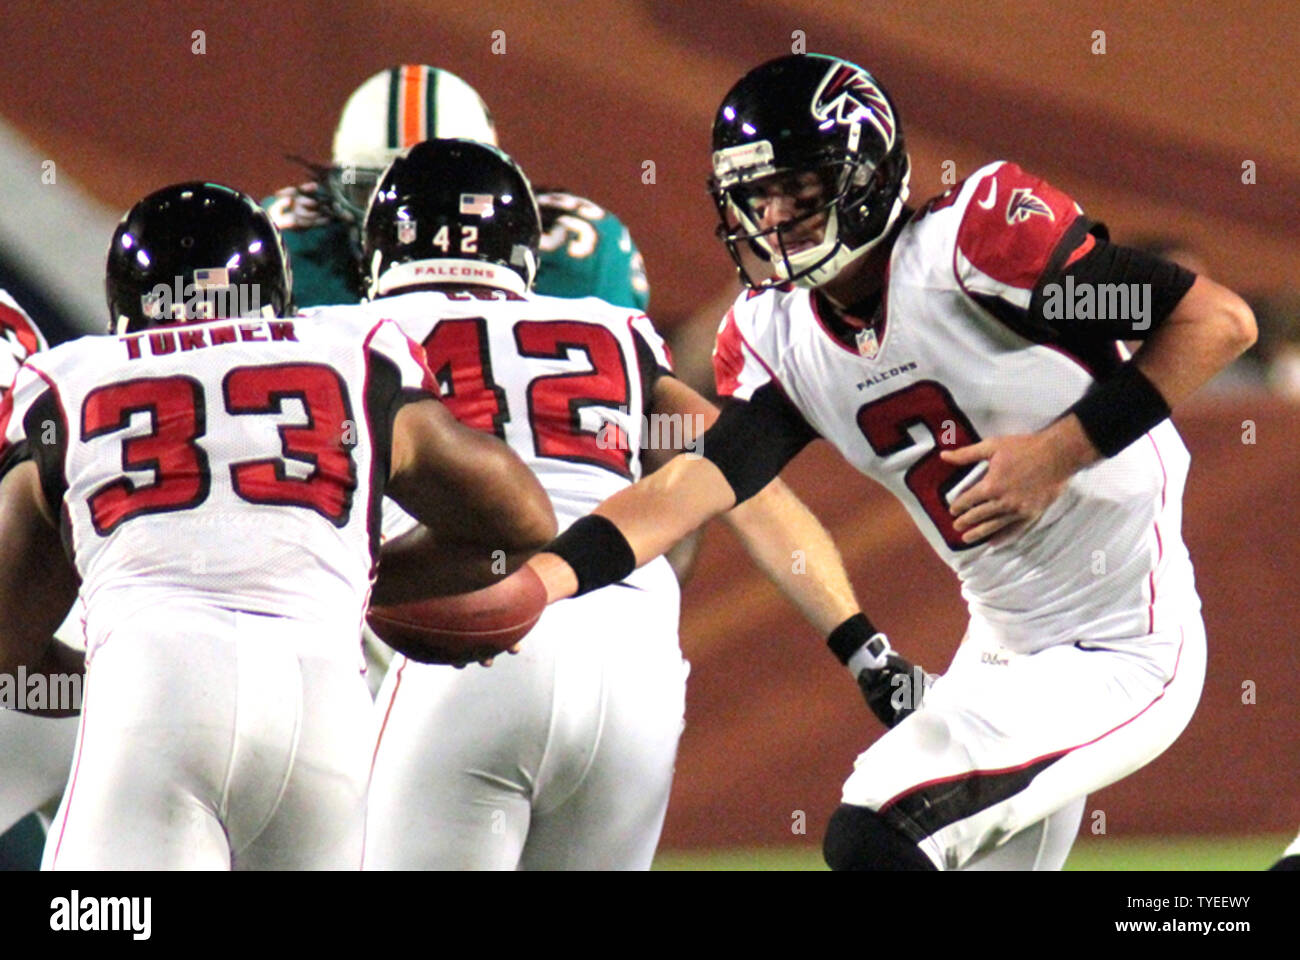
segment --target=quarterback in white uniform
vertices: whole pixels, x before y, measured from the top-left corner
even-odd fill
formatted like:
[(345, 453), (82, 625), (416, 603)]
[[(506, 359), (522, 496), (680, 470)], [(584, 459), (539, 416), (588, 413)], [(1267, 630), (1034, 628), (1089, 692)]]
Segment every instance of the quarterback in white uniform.
[[(30, 547), (0, 567), (0, 605), (9, 612), (30, 569), (45, 561), (52, 569), (45, 591), (62, 588), (63, 607), (3, 627), (0, 664), (51, 667), (50, 620), (67, 609), (78, 580), (85, 608), (86, 690), (73, 773), (45, 847), (46, 868), (357, 868), (360, 864), (372, 705), (362, 676), (358, 634), (378, 557), (380, 503), (386, 488), (435, 532), (481, 550), (527, 551), (543, 543), (555, 526), (541, 486), (503, 443), (459, 426), (442, 405), (421, 353), (394, 325), (352, 313), (321, 322), (281, 317), (291, 300), (287, 266), (278, 233), (249, 197), (215, 184), (189, 182), (151, 194), (124, 216), (110, 246), (108, 285), (114, 336), (81, 338), (26, 362), (4, 409), (0, 519), (9, 543)], [(76, 569), (60, 564), (60, 537)]]
[[(924, 694), (899, 683), (890, 700), (910, 710), (858, 760), (825, 836), (825, 857), (835, 869), (939, 869), (1034, 866), (1051, 819), (1077, 825), (1083, 797), (1147, 764), (1179, 736), (1198, 702), (1205, 666), (1205, 637), (1190, 562), (1180, 535), (1181, 499), (1189, 458), (1167, 412), (1253, 341), (1254, 319), (1238, 296), (1205, 278), (1114, 244), (1066, 195), (1010, 163), (992, 163), (916, 212), (906, 207), (908, 162), (896, 113), (886, 93), (865, 70), (838, 57), (784, 57), (753, 70), (725, 97), (714, 126), (714, 191), (728, 247), (753, 291), (736, 302), (721, 326), (714, 360), (720, 393), (735, 399), (704, 438), (702, 461), (679, 458), (570, 527), (533, 565), (554, 598), (584, 593), (650, 559), (704, 519), (741, 502), (819, 436), (898, 497), (937, 553), (957, 573), (971, 615), (967, 634), (947, 672)], [(907, 661), (870, 644), (840, 647), (843, 658), (868, 684), (874, 669), (894, 687)], [(754, 253), (769, 261), (775, 276), (753, 279)], [(1123, 339), (1146, 340), (1131, 361), (1117, 344)], [(1124, 307), (1096, 301), (1121, 289)]]

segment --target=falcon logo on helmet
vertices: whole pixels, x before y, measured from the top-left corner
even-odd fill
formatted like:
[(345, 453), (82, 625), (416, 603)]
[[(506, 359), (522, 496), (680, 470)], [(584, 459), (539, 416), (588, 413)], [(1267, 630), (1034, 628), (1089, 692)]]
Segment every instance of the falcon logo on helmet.
[(833, 119), (836, 124), (849, 125), (865, 119), (874, 125), (888, 146), (892, 148), (896, 127), (893, 112), (885, 95), (865, 71), (847, 63), (832, 68), (827, 74), (813, 99), (811, 108), (814, 118), (822, 122)]
[[(713, 176), (710, 185), (720, 219), (719, 235), (737, 265), (742, 282), (752, 289), (766, 289), (792, 281), (811, 288), (825, 284), (880, 243), (897, 223), (907, 199), (910, 167), (897, 114), (884, 88), (860, 67), (835, 56), (803, 54), (778, 58), (753, 69), (727, 93), (716, 116), (713, 131)], [(755, 268), (754, 258), (771, 265), (767, 276)]]

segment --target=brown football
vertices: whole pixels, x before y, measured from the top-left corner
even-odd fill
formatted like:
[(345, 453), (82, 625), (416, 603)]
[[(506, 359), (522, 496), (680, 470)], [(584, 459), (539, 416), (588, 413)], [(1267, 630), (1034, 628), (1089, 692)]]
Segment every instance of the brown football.
[(397, 651), (418, 662), (458, 665), (482, 660), (504, 652), (523, 638), (537, 622), (546, 606), (546, 589), (531, 567), (524, 566), (498, 583), (477, 591), (391, 606), (371, 607), (367, 615), (368, 622), (377, 635)]

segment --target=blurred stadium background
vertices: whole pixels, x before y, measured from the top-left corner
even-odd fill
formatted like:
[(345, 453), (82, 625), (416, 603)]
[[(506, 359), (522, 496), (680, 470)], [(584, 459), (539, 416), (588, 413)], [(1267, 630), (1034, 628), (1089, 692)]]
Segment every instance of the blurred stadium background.
[[(736, 288), (705, 189), (712, 111), (742, 72), (798, 43), (860, 61), (886, 84), (898, 104), (913, 163), (913, 198), (923, 199), (993, 158), (1012, 159), (1070, 192), (1122, 242), (1162, 242), (1258, 304), (1260, 347), (1175, 417), (1193, 455), (1184, 531), (1195, 562), (1212, 647), (1202, 707), (1179, 743), (1146, 769), (1090, 798), (1074, 868), (1263, 868), (1300, 826), (1300, 724), (1296, 719), (1300, 565), (1296, 476), (1300, 474), (1297, 293), (1300, 289), (1300, 124), (1293, 56), (1300, 47), (1300, 6), (1290, 0), (1062, 4), (1043, 2), (780, 0), (516, 3), (487, 0), (285, 0), (263, 5), (83, 0), (8, 4), (1, 14), (0, 277), (56, 339), (103, 326), (103, 256), (115, 220), (137, 197), (163, 184), (193, 177), (220, 180), (259, 196), (308, 177), (289, 153), (327, 163), (332, 129), (347, 93), (375, 70), (406, 60), (454, 70), (481, 92), (495, 113), (502, 142), (537, 182), (562, 185), (611, 208), (629, 225), (645, 256), (652, 288), (651, 315), (673, 343), (683, 376), (707, 387), (713, 329)], [(776, 592), (742, 562), (726, 531), (710, 530), (685, 599), (682, 645), (693, 664), (685, 735), (659, 863), (670, 868), (818, 867), (821, 831), (855, 755), (880, 733), (848, 678)], [(915, 659), (940, 670), (961, 638), (965, 618), (954, 580), (883, 490), (845, 467), (828, 449), (808, 450), (788, 476), (837, 537), (868, 613)]]

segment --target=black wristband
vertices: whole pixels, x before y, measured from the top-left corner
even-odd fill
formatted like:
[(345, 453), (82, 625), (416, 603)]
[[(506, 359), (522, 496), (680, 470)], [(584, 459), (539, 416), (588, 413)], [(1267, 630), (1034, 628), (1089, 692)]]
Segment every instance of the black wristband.
[(623, 534), (613, 522), (603, 516), (593, 514), (580, 518), (542, 550), (560, 556), (575, 572), (578, 582), (577, 596), (622, 580), (632, 573), (637, 567), (635, 555)]
[(847, 667), (850, 657), (879, 632), (864, 613), (859, 612), (846, 620), (833, 630), (826, 641), (831, 651), (843, 665)]
[(1170, 415), (1170, 408), (1159, 391), (1132, 361), (1122, 365), (1114, 375), (1096, 385), (1069, 409), (1079, 418), (1084, 431), (1098, 451), (1107, 457), (1115, 456)]

